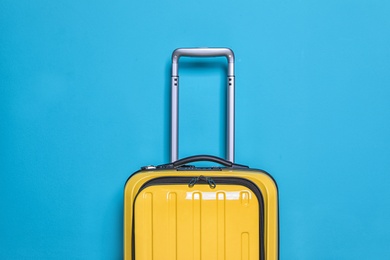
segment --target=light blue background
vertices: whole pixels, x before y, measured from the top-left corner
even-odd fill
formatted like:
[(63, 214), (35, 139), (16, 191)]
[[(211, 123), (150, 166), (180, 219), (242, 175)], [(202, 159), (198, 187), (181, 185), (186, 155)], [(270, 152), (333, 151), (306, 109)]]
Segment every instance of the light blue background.
[[(122, 259), (122, 198), (124, 184), (129, 175), (143, 165), (168, 162), (169, 104), (169, 68), (171, 51), (178, 47), (203, 46), (228, 46), (236, 52), (236, 160), (240, 163), (267, 170), (277, 179), (280, 191), (281, 259), (390, 259), (390, 72), (390, 3), (384, 0), (262, 1), (184, 1), (61, 0), (53, 1), (2, 0), (0, 4), (0, 172), (0, 259)], [(201, 152), (223, 156), (223, 93), (223, 58), (210, 65), (201, 61), (190, 63), (184, 59), (181, 74), (180, 157)]]

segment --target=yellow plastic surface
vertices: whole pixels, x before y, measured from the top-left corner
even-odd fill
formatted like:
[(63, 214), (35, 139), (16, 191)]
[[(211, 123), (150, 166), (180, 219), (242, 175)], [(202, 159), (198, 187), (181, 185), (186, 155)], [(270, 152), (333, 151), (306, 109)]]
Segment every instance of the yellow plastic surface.
[[(217, 184), (216, 188), (212, 189), (206, 184), (198, 184), (191, 188), (184, 184), (150, 186), (138, 192), (141, 186), (146, 182), (157, 177), (172, 176), (191, 176), (240, 177), (251, 181), (258, 186), (262, 193), (264, 201), (265, 231), (265, 260), (278, 260), (278, 222), (277, 189), (273, 180), (267, 175), (259, 171), (226, 171), (218, 171), (190, 172), (170, 170), (162, 171), (147, 171), (137, 173), (130, 178), (125, 187), (124, 208), (124, 260), (253, 260), (259, 260), (260, 249), (259, 244), (259, 204), (256, 196), (249, 188), (239, 185), (229, 185)], [(133, 253), (133, 227), (134, 226), (135, 249)], [(134, 252), (135, 259), (131, 258)]]

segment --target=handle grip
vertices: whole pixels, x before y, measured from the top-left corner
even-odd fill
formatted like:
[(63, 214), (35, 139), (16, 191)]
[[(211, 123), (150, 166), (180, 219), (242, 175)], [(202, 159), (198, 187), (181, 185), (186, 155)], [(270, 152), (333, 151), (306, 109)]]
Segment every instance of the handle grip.
[(179, 48), (175, 50), (174, 49), (173, 55), (172, 53), (173, 59), (178, 58), (181, 56), (202, 57), (207, 57), (226, 56), (229, 60), (229, 62), (234, 62), (234, 54), (232, 50), (228, 48)]
[(228, 60), (228, 76), (234, 76), (234, 54), (232, 50), (228, 48), (179, 48), (175, 50), (174, 51), (172, 55), (172, 77), (178, 76), (178, 64), (180, 57), (184, 56), (189, 57), (214, 57), (225, 56)]

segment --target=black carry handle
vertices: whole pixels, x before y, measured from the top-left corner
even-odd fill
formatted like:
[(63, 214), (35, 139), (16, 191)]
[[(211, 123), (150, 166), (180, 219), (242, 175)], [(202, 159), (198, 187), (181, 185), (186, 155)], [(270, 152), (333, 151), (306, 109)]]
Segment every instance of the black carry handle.
[(194, 156), (186, 157), (171, 163), (161, 165), (156, 168), (177, 168), (186, 164), (195, 162), (204, 161), (214, 162), (222, 165), (226, 167), (235, 168), (248, 168), (248, 166), (243, 165), (234, 163), (230, 161), (223, 159), (219, 157), (208, 155), (196, 155)]

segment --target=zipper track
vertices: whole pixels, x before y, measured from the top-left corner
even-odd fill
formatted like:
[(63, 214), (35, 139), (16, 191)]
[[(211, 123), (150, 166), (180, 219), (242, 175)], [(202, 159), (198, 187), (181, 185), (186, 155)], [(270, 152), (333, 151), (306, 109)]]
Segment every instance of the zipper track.
[[(265, 239), (264, 228), (265, 223), (264, 220), (264, 200), (260, 190), (254, 183), (246, 179), (235, 177), (219, 177), (207, 176), (213, 179), (217, 186), (220, 185), (240, 185), (246, 187), (252, 191), (256, 196), (258, 200), (259, 204), (259, 234), (260, 238), (259, 240), (260, 260), (265, 260), (265, 247), (264, 243)], [(138, 191), (134, 199), (133, 207), (132, 230), (132, 260), (135, 260), (135, 230), (134, 232), (135, 222), (134, 214), (135, 202), (141, 191), (148, 187), (152, 186), (161, 185), (178, 185), (187, 184), (193, 179), (200, 176), (190, 176), (186, 177), (182, 176), (180, 177), (159, 177), (151, 180), (142, 185)], [(194, 185), (208, 185), (206, 181), (197, 183)]]

